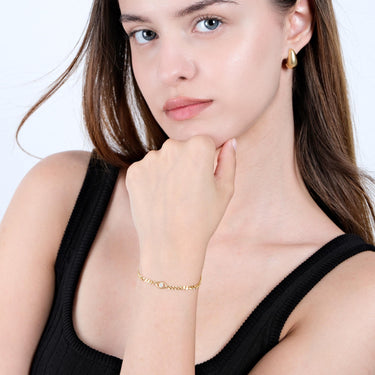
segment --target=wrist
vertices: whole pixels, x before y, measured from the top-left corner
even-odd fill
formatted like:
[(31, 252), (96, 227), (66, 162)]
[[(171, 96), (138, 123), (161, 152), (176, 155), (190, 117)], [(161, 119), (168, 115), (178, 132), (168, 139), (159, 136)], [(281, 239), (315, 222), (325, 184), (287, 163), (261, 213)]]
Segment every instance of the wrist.
[(163, 280), (154, 280), (144, 275), (138, 270), (137, 274), (139, 279), (143, 282), (159, 289), (165, 289), (178, 291), (182, 291), (197, 290), (199, 287), (201, 283), (201, 276), (198, 282), (194, 284), (178, 285), (172, 285), (167, 282)]
[(181, 248), (173, 247), (175, 248), (169, 249), (163, 248), (163, 252), (159, 251), (159, 249), (150, 246), (141, 248), (138, 269), (141, 274), (153, 280), (161, 280), (173, 285), (193, 285), (199, 282), (202, 274), (204, 262), (205, 249), (199, 248), (190, 248), (189, 252), (181, 251)]
[[(141, 261), (139, 262), (137, 271), (146, 278), (156, 282), (163, 282), (171, 286), (182, 286), (184, 285), (189, 286), (198, 284), (200, 282), (202, 274), (202, 267), (190, 267), (182, 265), (177, 266), (172, 263), (163, 262), (163, 263), (148, 261)], [(141, 278), (138, 276), (136, 277), (142, 282)]]

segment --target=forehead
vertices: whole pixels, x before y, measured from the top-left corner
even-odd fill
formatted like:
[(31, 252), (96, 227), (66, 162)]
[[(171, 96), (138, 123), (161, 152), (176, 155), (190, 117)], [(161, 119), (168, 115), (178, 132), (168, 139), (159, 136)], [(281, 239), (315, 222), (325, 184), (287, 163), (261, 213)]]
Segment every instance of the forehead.
[(122, 19), (126, 21), (128, 15), (134, 12), (142, 13), (146, 12), (151, 14), (158, 13), (166, 13), (176, 18), (182, 17), (210, 6), (216, 5), (235, 4), (239, 5), (239, 0), (198, 0), (200, 1), (189, 0), (119, 0), (120, 9), (123, 16)]

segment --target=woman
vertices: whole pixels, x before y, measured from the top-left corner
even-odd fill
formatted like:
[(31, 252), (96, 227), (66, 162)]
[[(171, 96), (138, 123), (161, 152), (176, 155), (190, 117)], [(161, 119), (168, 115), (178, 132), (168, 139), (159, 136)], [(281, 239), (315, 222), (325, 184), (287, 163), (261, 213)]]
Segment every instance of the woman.
[[(374, 212), (364, 189), (365, 181), (355, 165), (351, 123), (334, 14), (329, 1), (167, 0), (158, 3), (150, 0), (95, 0), (86, 36), (76, 59), (54, 87), (31, 110), (23, 121), (60, 87), (86, 54), (84, 101), (85, 122), (95, 147), (94, 154), (75, 152), (54, 155), (43, 160), (26, 176), (15, 195), (1, 225), (0, 302), (1, 355), (0, 372), (8, 374), (236, 374), (368, 374), (375, 368), (375, 298), (375, 261), (372, 232)], [(145, 139), (139, 136), (144, 125)]]

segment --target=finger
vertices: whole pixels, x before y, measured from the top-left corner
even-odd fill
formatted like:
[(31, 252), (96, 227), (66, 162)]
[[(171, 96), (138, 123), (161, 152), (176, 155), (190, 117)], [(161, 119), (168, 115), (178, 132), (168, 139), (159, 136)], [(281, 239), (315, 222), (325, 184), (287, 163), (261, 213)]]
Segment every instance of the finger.
[(231, 139), (223, 145), (219, 153), (217, 161), (217, 166), (214, 174), (216, 179), (217, 184), (220, 189), (229, 190), (233, 191), (234, 187), (234, 183), (236, 164), (236, 152)]

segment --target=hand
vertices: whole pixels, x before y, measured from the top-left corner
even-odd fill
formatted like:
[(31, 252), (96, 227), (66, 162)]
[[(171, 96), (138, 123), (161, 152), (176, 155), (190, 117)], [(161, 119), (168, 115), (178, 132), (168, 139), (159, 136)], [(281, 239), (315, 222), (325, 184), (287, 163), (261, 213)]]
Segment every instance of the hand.
[(176, 267), (202, 269), (207, 245), (211, 237), (217, 228), (234, 193), (234, 182), (236, 162), (236, 155), (230, 139), (221, 148), (218, 154), (216, 170), (214, 172), (214, 166), (217, 152), (215, 144), (211, 137), (203, 135), (192, 136), (188, 141), (180, 141), (169, 139), (165, 142), (160, 150), (152, 150), (140, 161), (133, 163), (128, 169), (126, 179), (126, 185), (129, 195), (132, 218), (137, 232), (141, 251), (140, 257), (153, 261), (149, 263), (165, 262)]

